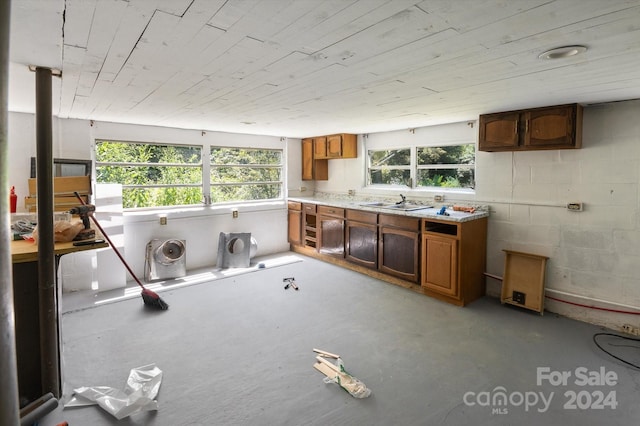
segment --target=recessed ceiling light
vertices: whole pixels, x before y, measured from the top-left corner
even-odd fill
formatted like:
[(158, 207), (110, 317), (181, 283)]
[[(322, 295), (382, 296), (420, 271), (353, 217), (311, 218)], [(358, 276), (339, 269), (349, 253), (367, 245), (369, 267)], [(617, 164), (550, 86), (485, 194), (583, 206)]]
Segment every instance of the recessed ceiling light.
[(539, 59), (560, 59), (570, 57), (585, 52), (587, 49), (587, 47), (578, 45), (572, 46), (567, 46), (555, 48), (550, 50), (546, 51), (539, 55)]

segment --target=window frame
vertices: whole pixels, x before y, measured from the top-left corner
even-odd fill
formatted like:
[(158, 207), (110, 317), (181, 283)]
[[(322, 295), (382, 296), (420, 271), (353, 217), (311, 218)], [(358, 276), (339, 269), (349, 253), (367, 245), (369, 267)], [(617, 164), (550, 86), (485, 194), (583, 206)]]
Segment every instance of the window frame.
[[(242, 146), (231, 146), (215, 145), (211, 144), (209, 147), (209, 158), (208, 165), (209, 169), (207, 174), (208, 192), (205, 196), (205, 202), (213, 205), (243, 202), (241, 203), (261, 202), (279, 200), (284, 200), (285, 188), (286, 181), (284, 181), (285, 169), (285, 148), (250, 147)], [(212, 187), (261, 185), (260, 184), (272, 185), (275, 184), (280, 184), (280, 193), (278, 197), (253, 200), (231, 200), (212, 203), (211, 198)], [(258, 163), (242, 164), (214, 164), (211, 157), (213, 149), (245, 150), (252, 151), (272, 151), (280, 153), (280, 160), (279, 164), (262, 164)], [(256, 181), (234, 182), (223, 182), (217, 183), (212, 181), (212, 173), (214, 169), (219, 167), (234, 168), (250, 168), (252, 169), (267, 168), (271, 169), (276, 168), (280, 170), (279, 174), (281, 178), (277, 181)]]
[[(450, 142), (429, 144), (420, 143), (408, 145), (404, 145), (382, 148), (366, 148), (366, 152), (365, 187), (373, 189), (409, 189), (418, 191), (433, 192), (475, 192), (475, 173), (476, 167), (477, 145), (474, 141), (460, 142), (462, 141), (454, 141)], [(410, 172), (409, 185), (393, 184), (375, 184), (371, 183), (371, 171), (383, 168), (379, 167), (372, 168), (370, 164), (370, 151), (378, 151), (405, 150), (410, 149), (410, 163), (409, 168)], [(474, 149), (474, 162), (472, 165), (462, 164), (444, 164), (422, 165), (418, 165), (418, 150), (422, 148), (433, 148), (453, 146), (461, 146), (463, 145), (472, 145)], [(453, 169), (473, 169), (474, 185), (470, 187), (425, 186), (418, 185), (418, 176), (419, 170)], [(390, 166), (389, 169), (399, 169), (406, 170), (407, 167), (401, 166)]]
[[(99, 177), (97, 171), (100, 166), (166, 167), (197, 167), (201, 169), (200, 183), (159, 184), (155, 183), (143, 184), (123, 184), (123, 188), (195, 187), (200, 188), (201, 198), (199, 202), (194, 204), (179, 204), (163, 206), (125, 207), (124, 212), (155, 211), (210, 206), (222, 206), (232, 204), (257, 204), (265, 202), (280, 201), (285, 200), (286, 188), (286, 147), (258, 147), (239, 144), (204, 143), (200, 144), (196, 143), (154, 142), (115, 139), (102, 137), (95, 139), (93, 153), (96, 171), (96, 183), (109, 183), (97, 181)], [(238, 150), (244, 149), (254, 151), (276, 151), (280, 153), (279, 165), (267, 164), (232, 165), (234, 166), (258, 168), (279, 168), (280, 181), (272, 181), (242, 182), (241, 185), (260, 184), (280, 184), (280, 195), (276, 198), (267, 198), (256, 200), (232, 200), (216, 202), (212, 202), (211, 197), (212, 186), (238, 185), (238, 182), (222, 183), (213, 183), (211, 174), (214, 166), (229, 166), (222, 164), (213, 165), (211, 161), (211, 153), (214, 148)], [(200, 149), (200, 164), (180, 163), (157, 163), (129, 162), (98, 161), (97, 149), (101, 142), (108, 142), (138, 145), (144, 144), (155, 146), (192, 147)]]

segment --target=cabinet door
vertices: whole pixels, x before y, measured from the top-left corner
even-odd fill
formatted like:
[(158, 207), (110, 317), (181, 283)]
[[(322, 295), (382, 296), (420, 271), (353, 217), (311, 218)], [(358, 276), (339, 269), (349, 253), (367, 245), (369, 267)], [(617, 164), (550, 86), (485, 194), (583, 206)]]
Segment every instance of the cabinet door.
[(302, 139), (302, 180), (314, 180), (313, 171), (313, 139)]
[(571, 105), (565, 106), (541, 109), (537, 109), (524, 113), (525, 126), (524, 139), (524, 145), (530, 147), (550, 147), (557, 148), (565, 146), (568, 147), (573, 147), (575, 139), (574, 128), (575, 130), (575, 107)]
[(380, 226), (379, 243), (379, 258), (378, 263), (380, 271), (414, 282), (418, 281), (419, 274), (418, 270), (419, 258), (419, 233), (417, 232), (394, 228)]
[(423, 242), (422, 285), (422, 286), (431, 290), (450, 296), (458, 296), (459, 290), (457, 271), (457, 265), (458, 257), (457, 253), (458, 243), (458, 239), (427, 235), (423, 235)]
[(302, 239), (302, 211), (298, 210), (288, 210), (288, 242), (293, 245), (301, 245)]
[(377, 226), (374, 224), (369, 224), (353, 221), (347, 221), (346, 224), (345, 238), (346, 242), (345, 247), (345, 256), (347, 260), (375, 270), (377, 266), (377, 247), (378, 243), (377, 232)]
[(338, 257), (344, 258), (344, 219), (335, 218), (331, 217), (318, 215), (317, 218), (318, 248), (318, 252)]
[(313, 139), (314, 149), (314, 158), (317, 159), (323, 159), (328, 157), (327, 152), (327, 138), (325, 137), (317, 137)]
[(508, 113), (501, 113), (481, 115), (479, 121), (479, 150), (486, 151), (495, 151), (512, 149), (518, 146), (519, 142), (519, 118), (520, 114), (517, 112), (510, 112)]
[(328, 137), (327, 136), (326, 149), (326, 153), (327, 157), (332, 158), (338, 158), (342, 157), (342, 135), (333, 135)]

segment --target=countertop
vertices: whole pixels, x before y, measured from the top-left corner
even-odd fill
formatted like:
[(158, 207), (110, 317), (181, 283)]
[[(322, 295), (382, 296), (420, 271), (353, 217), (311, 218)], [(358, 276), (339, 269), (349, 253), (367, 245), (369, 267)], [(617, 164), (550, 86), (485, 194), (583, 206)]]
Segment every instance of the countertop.
[(306, 203), (312, 203), (318, 205), (323, 205), (349, 209), (353, 209), (388, 214), (413, 217), (423, 219), (436, 219), (444, 221), (457, 222), (465, 222), (475, 220), (489, 216), (489, 212), (484, 210), (480, 210), (470, 213), (459, 211), (455, 211), (448, 205), (446, 212), (450, 215), (437, 215), (443, 205), (441, 204), (435, 207), (407, 211), (397, 210), (382, 207), (365, 205), (376, 201), (374, 200), (355, 200), (335, 199), (312, 197), (290, 197), (287, 201), (292, 201)]
[[(38, 245), (32, 241), (22, 240), (11, 241), (12, 264), (13, 263), (34, 262), (38, 260)], [(59, 242), (54, 244), (54, 255), (62, 255), (76, 252), (96, 249), (100, 248), (109, 247), (109, 245), (105, 242), (88, 245), (74, 246), (72, 242)]]

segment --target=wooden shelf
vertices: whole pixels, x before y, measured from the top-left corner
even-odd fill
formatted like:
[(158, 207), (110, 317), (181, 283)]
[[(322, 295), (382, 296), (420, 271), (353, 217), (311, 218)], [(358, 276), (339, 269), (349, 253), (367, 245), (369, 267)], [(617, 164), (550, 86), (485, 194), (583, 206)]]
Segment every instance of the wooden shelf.
[(501, 296), (501, 303), (519, 306), (538, 312), (542, 315), (544, 310), (544, 287), (546, 264), (548, 257), (539, 255), (508, 250), (503, 250), (506, 254)]

